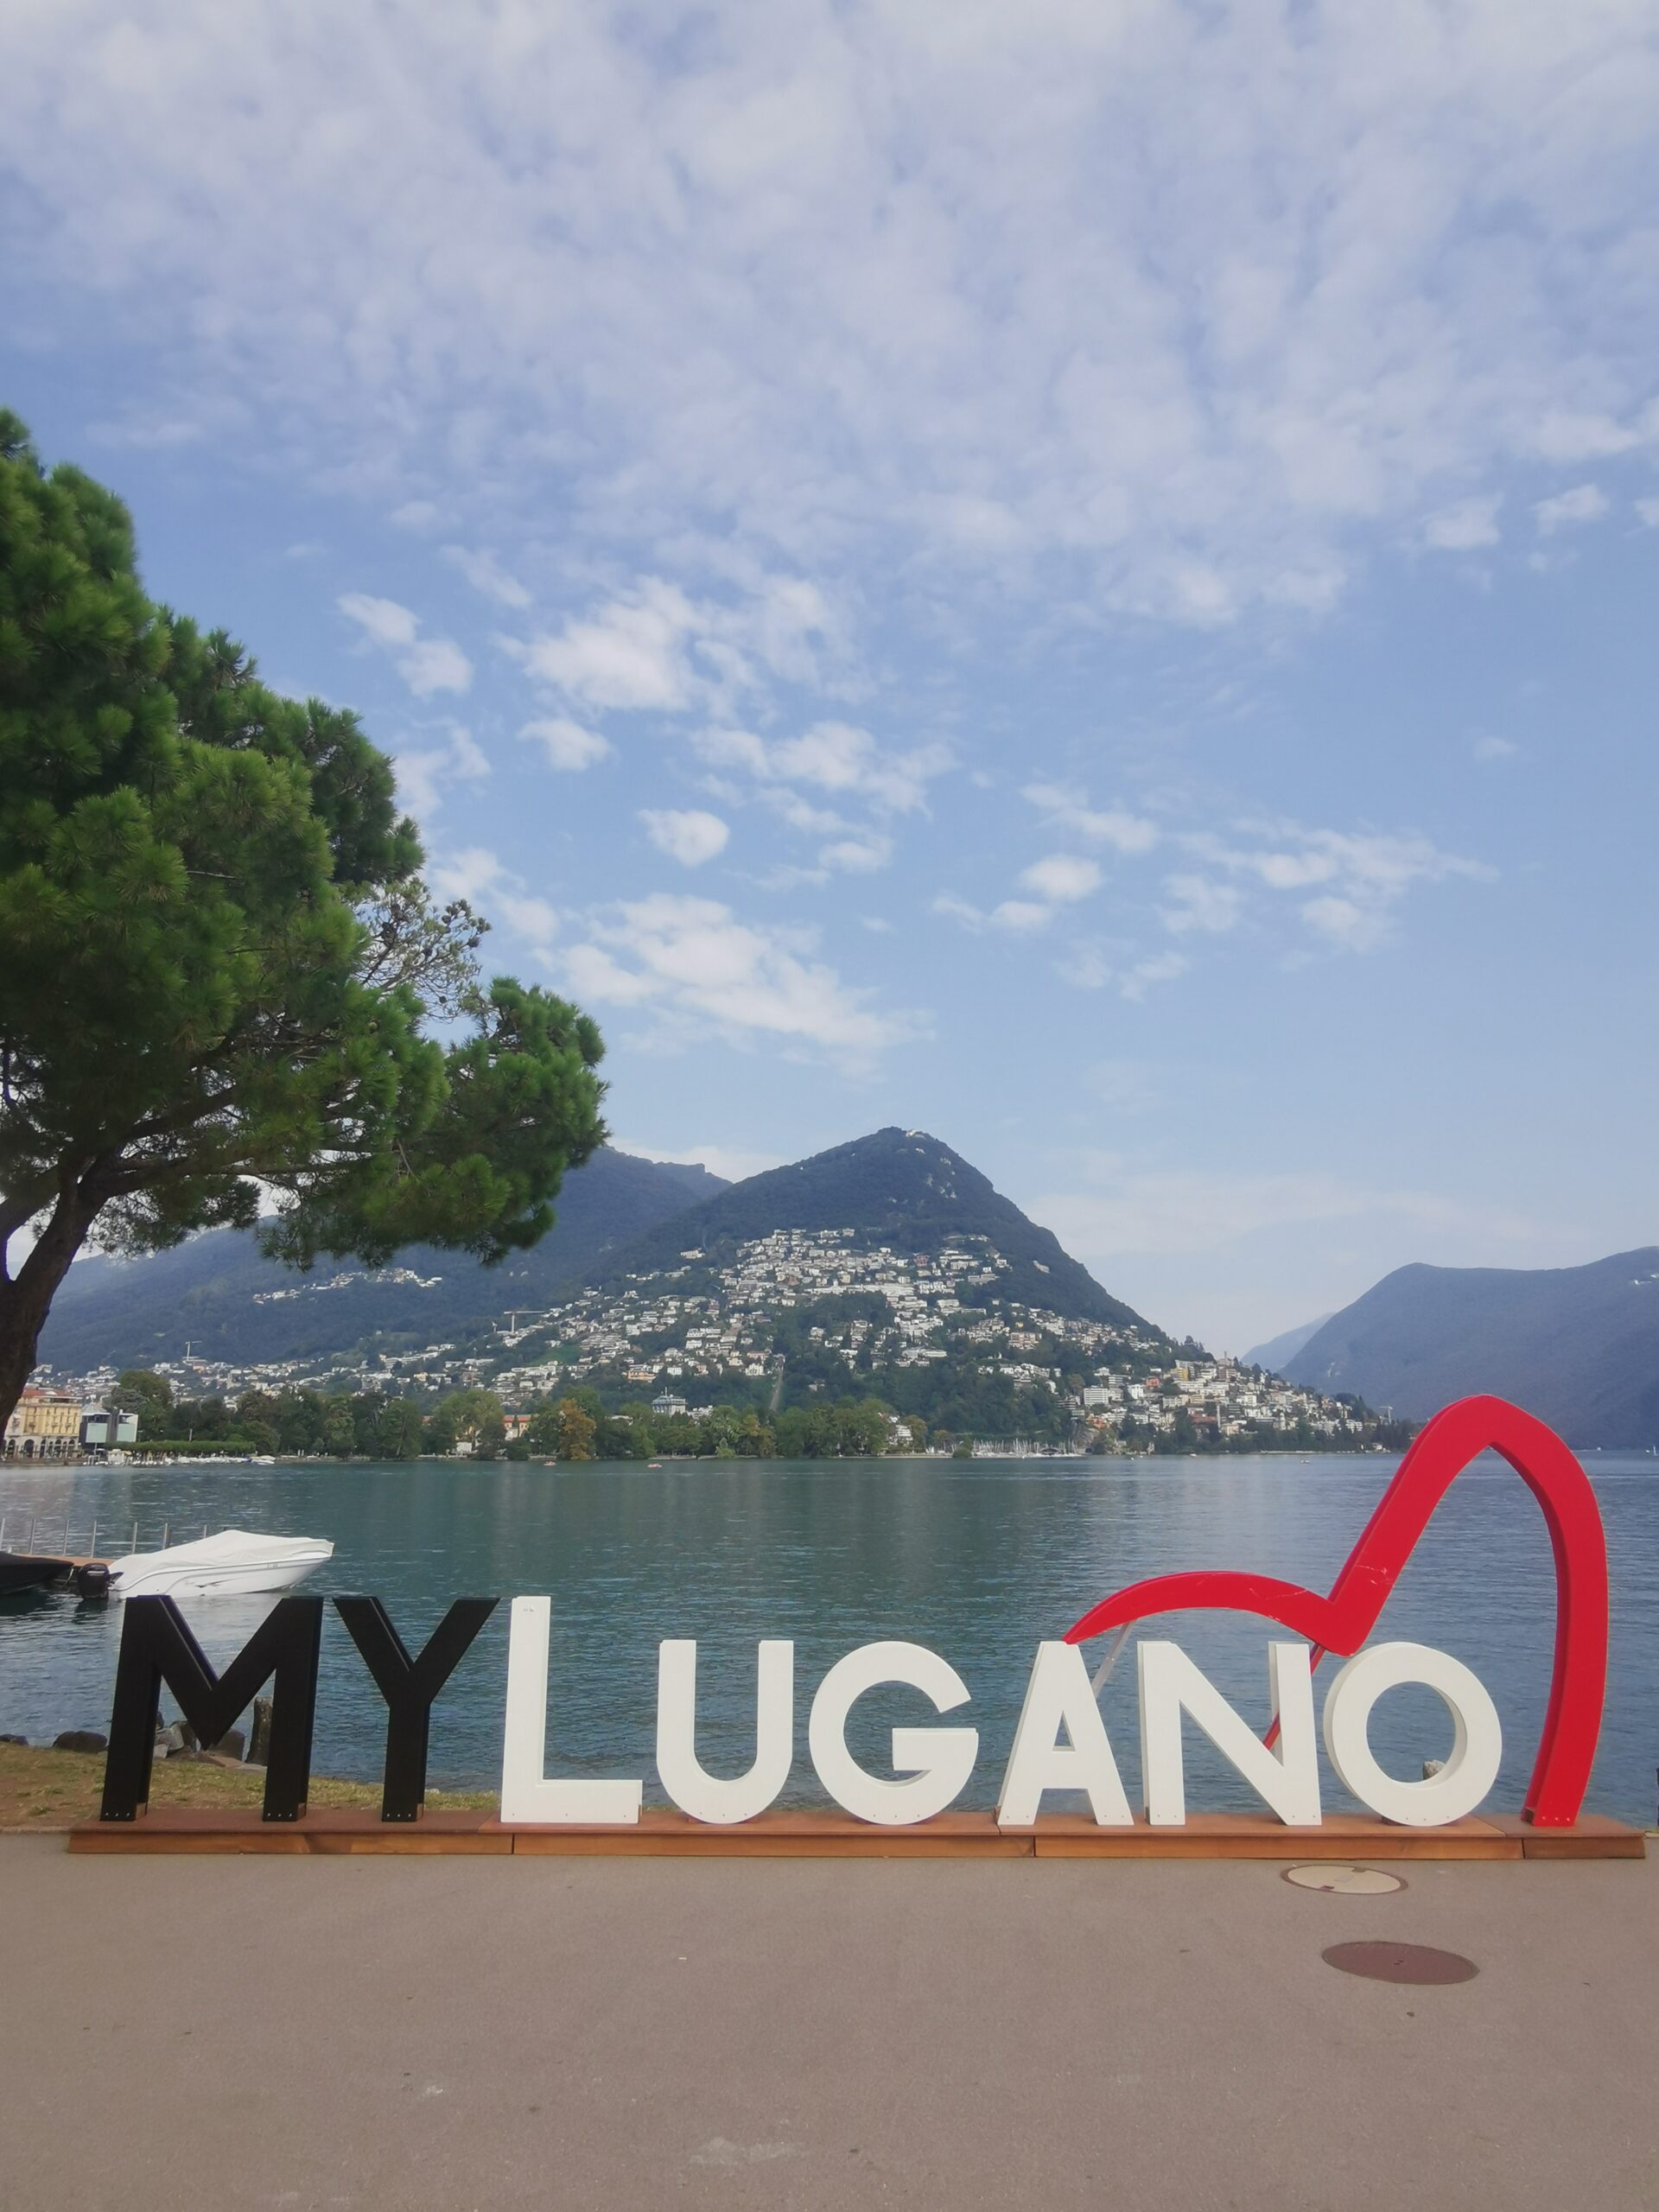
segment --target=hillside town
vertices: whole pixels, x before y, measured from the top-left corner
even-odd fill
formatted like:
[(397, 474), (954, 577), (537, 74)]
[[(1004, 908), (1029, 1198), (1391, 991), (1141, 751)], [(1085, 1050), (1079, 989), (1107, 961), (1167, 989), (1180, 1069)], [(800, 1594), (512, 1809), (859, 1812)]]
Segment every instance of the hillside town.
[[(1288, 1442), (1351, 1450), (1376, 1437), (1378, 1416), (1351, 1402), (1313, 1394), (1263, 1370), (1173, 1342), (1152, 1328), (1071, 1316), (1010, 1294), (1011, 1262), (988, 1236), (954, 1234), (925, 1252), (908, 1252), (842, 1229), (778, 1231), (741, 1243), (724, 1258), (688, 1246), (675, 1266), (582, 1290), (543, 1311), (506, 1313), (474, 1339), (359, 1358), (234, 1364), (188, 1357), (154, 1367), (180, 1398), (232, 1400), (301, 1390), (407, 1396), (428, 1405), (449, 1394), (487, 1388), (498, 1396), (511, 1433), (542, 1406), (577, 1388), (607, 1408), (647, 1400), (658, 1418), (706, 1416), (717, 1403), (776, 1412), (781, 1402), (830, 1403), (855, 1395), (894, 1406), (893, 1443), (914, 1449), (932, 1427), (935, 1447), (1020, 1448), (1033, 1441), (1074, 1451), (1236, 1450)], [(7, 1457), (63, 1457), (132, 1445), (132, 1416), (109, 1411), (118, 1380), (111, 1369), (72, 1376), (40, 1373), (7, 1427)], [(977, 1402), (1014, 1416), (992, 1424), (933, 1421), (949, 1390), (1001, 1393)]]

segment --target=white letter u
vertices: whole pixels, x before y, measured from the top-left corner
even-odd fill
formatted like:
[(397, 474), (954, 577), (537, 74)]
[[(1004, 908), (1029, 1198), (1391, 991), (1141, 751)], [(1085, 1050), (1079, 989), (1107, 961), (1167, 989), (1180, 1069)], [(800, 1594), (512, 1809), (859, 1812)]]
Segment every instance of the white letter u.
[(793, 1754), (793, 1645), (791, 1640), (762, 1640), (758, 1648), (756, 1758), (747, 1773), (727, 1781), (711, 1777), (701, 1765), (696, 1754), (696, 1641), (675, 1639), (660, 1643), (656, 1761), (661, 1780), (671, 1801), (690, 1817), (709, 1824), (732, 1825), (753, 1819), (772, 1803), (787, 1781)]

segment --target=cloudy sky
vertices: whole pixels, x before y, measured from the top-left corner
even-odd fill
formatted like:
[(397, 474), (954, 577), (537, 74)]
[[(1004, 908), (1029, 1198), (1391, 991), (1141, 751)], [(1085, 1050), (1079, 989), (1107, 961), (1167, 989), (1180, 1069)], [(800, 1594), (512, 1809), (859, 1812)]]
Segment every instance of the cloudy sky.
[(102, 0), (12, 0), (0, 86), (1, 388), (50, 457), (79, 458), (130, 500), (152, 590), (246, 639), (272, 682), (356, 704), (397, 760), (439, 880), (491, 915), (497, 963), (569, 992), (602, 1021), (619, 1141), (741, 1174), (897, 1121), (951, 1141), (1143, 1312), (1232, 1350), (1346, 1301), (1398, 1263), (1563, 1265), (1658, 1238), (1653, 981), (1659, 471), (1659, 20), (1647, 0), (732, 0), (638, 10), (551, 0), (130, 8)]

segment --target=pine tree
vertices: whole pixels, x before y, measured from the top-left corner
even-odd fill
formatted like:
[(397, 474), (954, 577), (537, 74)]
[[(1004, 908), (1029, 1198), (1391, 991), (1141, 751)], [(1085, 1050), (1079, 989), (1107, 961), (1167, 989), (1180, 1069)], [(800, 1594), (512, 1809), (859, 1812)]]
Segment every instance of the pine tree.
[[(494, 1261), (544, 1235), (561, 1177), (601, 1142), (599, 1033), (591, 1020), (559, 999), (505, 977), (483, 985), (474, 958), (483, 927), (463, 903), (437, 909), (422, 885), (416, 833), (396, 810), (391, 766), (348, 711), (274, 695), (240, 647), (149, 601), (139, 585), (130, 518), (113, 495), (72, 467), (44, 472), (16, 416), (0, 411), (0, 1421), (17, 1402), (57, 1287), (86, 1244), (140, 1252), (214, 1224), (253, 1224), (264, 1187), (279, 1204), (262, 1233), (270, 1252), (303, 1267), (321, 1253), (384, 1262), (407, 1243), (435, 1243)], [(13, 1272), (11, 1240), (31, 1227), (35, 1238)], [(446, 1044), (428, 1033), (438, 1020), (461, 1033)]]

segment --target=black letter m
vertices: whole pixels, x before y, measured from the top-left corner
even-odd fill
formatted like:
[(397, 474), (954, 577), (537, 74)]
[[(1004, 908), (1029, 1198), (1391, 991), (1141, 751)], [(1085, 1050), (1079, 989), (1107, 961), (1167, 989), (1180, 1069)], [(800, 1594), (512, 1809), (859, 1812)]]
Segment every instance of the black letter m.
[(294, 1821), (305, 1812), (308, 1796), (323, 1608), (321, 1597), (283, 1598), (221, 1676), (214, 1674), (174, 1601), (167, 1597), (135, 1597), (125, 1601), (100, 1820), (130, 1822), (148, 1802), (162, 1686), (166, 1682), (204, 1746), (220, 1741), (269, 1678), (275, 1675), (271, 1734), (264, 1805), (264, 1821)]

